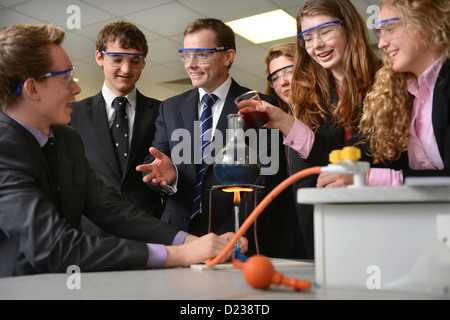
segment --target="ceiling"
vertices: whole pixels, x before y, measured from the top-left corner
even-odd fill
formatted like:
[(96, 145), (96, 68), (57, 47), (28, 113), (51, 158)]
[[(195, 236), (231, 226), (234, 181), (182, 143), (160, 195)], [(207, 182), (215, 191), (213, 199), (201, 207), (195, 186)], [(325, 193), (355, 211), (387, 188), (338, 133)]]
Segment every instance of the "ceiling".
[[(53, 23), (67, 31), (63, 46), (68, 53), (76, 69), (76, 74), (82, 91), (78, 97), (78, 101), (99, 92), (104, 81), (103, 72), (94, 59), (96, 36), (105, 24), (121, 19), (134, 23), (143, 31), (149, 44), (149, 52), (146, 66), (137, 85), (138, 89), (145, 95), (162, 100), (188, 90), (192, 87), (183, 65), (178, 58), (177, 52), (183, 45), (183, 33), (187, 25), (199, 18), (211, 17), (220, 19), (226, 22), (245, 17), (278, 9), (282, 9), (294, 17), (306, 0), (300, 0), (131, 0), (125, 1), (119, 0), (0, 0), (0, 27), (18, 23), (34, 24)], [(295, 41), (295, 37), (256, 45), (237, 35), (237, 56), (230, 72), (234, 79), (240, 84), (259, 91), (265, 91), (265, 69), (263, 58), (270, 47), (277, 43)], [(373, 18), (372, 5), (379, 5), (378, 0), (351, 0), (366, 22)], [(80, 9), (81, 29), (69, 28), (74, 12), (67, 9), (73, 5), (77, 5)], [(374, 43), (376, 38), (371, 38)]]

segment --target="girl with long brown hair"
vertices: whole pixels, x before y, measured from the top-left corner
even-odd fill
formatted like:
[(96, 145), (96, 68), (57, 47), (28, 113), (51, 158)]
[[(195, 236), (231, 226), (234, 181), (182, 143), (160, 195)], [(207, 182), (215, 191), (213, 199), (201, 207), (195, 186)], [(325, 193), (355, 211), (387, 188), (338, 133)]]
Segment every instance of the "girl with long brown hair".
[[(266, 124), (266, 128), (279, 129), (285, 136), (284, 143), (298, 153), (299, 157), (295, 157), (290, 164), (291, 173), (316, 165), (327, 165), (329, 153), (335, 149), (341, 149), (345, 143), (356, 131), (361, 117), (363, 100), (372, 86), (379, 62), (371, 47), (364, 22), (351, 2), (347, 0), (309, 0), (300, 10), (297, 17), (298, 38), (291, 85), (290, 105), (293, 111), (292, 116), (278, 108), (263, 102), (263, 106), (259, 106), (256, 110), (268, 112), (270, 121)], [(309, 259), (314, 256), (312, 206), (299, 205), (298, 212), (300, 223), (307, 247)], [(316, 186), (317, 177), (313, 176), (295, 183), (294, 189)]]

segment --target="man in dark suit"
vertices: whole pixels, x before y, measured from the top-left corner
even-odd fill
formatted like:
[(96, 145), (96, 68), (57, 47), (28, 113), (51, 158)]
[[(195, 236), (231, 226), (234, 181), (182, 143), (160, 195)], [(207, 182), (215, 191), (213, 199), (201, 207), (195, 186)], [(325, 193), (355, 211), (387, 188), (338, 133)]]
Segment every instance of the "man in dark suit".
[[(83, 143), (78, 133), (68, 125), (76, 95), (81, 91), (74, 79), (72, 62), (61, 46), (65, 31), (51, 25), (36, 26), (14, 25), (0, 29), (0, 135), (0, 277), (41, 273), (64, 272), (72, 265), (77, 265), (83, 272), (185, 266), (217, 256), (227, 244), (226, 238), (233, 234), (221, 237), (211, 234), (199, 239), (162, 222), (131, 203), (123, 201), (116, 189), (104, 185), (89, 165), (84, 153)], [(83, 213), (106, 231), (116, 237), (103, 238), (80, 233), (80, 220)]]
[[(74, 105), (70, 125), (78, 131), (82, 138), (86, 149), (86, 157), (96, 173), (106, 185), (111, 186), (120, 192), (123, 199), (137, 205), (159, 218), (161, 214), (163, 199), (159, 193), (148, 188), (142, 180), (141, 174), (134, 169), (141, 164), (148, 153), (148, 148), (154, 138), (155, 122), (158, 113), (160, 101), (142, 95), (136, 88), (136, 83), (140, 78), (148, 51), (148, 45), (144, 34), (133, 24), (121, 20), (107, 25), (99, 33), (96, 44), (97, 48), (95, 55), (98, 65), (102, 67), (105, 78), (102, 91), (95, 96), (84, 99)], [(124, 167), (121, 167), (120, 155), (116, 153), (117, 148), (110, 130), (113, 125), (116, 114), (113, 101), (118, 97), (123, 97), (127, 98), (125, 110), (128, 124), (128, 150)], [(86, 232), (102, 235), (103, 231), (84, 218), (82, 225)]]
[[(201, 203), (199, 212), (195, 204), (197, 177), (197, 172), (194, 156), (196, 141), (195, 128), (201, 116), (205, 95), (210, 94), (216, 95), (215, 101), (212, 107), (212, 131), (221, 131), (224, 145), (228, 126), (227, 115), (238, 113), (238, 108), (234, 102), (238, 96), (251, 90), (241, 86), (233, 80), (229, 74), (229, 70), (234, 60), (236, 52), (235, 36), (233, 30), (218, 19), (199, 19), (187, 27), (184, 34), (184, 49), (180, 49), (180, 58), (184, 62), (186, 70), (191, 79), (194, 89), (168, 99), (161, 103), (160, 113), (156, 122), (156, 131), (150, 155), (146, 159), (145, 164), (137, 169), (144, 172), (144, 181), (148, 182), (149, 186), (157, 185), (162, 181), (163, 188), (167, 190), (166, 184), (176, 183), (176, 192), (171, 192), (161, 219), (180, 229), (196, 235), (203, 235), (210, 231), (219, 234), (234, 230), (233, 194), (213, 190), (212, 195), (211, 222), (209, 218), (210, 191), (213, 186), (222, 184), (215, 176), (212, 165), (207, 165), (201, 186)], [(190, 161), (176, 165), (176, 172), (172, 173), (169, 178), (161, 180), (158, 172), (161, 168), (162, 161), (160, 152), (169, 157), (173, 156), (172, 151), (180, 144), (179, 140), (174, 141), (171, 133), (181, 128), (189, 132), (191, 150)], [(261, 94), (262, 99), (267, 99), (275, 104), (275, 99)], [(258, 184), (267, 185), (261, 180), (256, 180)]]

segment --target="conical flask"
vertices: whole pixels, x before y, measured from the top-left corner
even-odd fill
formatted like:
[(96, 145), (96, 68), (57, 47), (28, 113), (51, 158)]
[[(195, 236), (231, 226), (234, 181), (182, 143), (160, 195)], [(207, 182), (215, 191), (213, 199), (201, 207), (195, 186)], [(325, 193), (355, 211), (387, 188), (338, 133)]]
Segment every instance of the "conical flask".
[(230, 114), (228, 117), (228, 128), (226, 134), (227, 143), (220, 153), (215, 157), (214, 171), (217, 178), (223, 185), (246, 185), (253, 184), (259, 175), (260, 171), (260, 166), (256, 151), (248, 146), (245, 142), (245, 137), (243, 127), (243, 115), (239, 114)]

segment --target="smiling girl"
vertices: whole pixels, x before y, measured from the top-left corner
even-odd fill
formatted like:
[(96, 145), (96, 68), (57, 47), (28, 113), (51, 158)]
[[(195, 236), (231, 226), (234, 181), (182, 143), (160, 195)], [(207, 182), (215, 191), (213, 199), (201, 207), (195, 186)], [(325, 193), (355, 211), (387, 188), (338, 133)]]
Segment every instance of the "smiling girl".
[[(374, 165), (388, 168), (372, 168), (367, 178), (369, 185), (376, 186), (393, 186), (402, 185), (408, 176), (450, 176), (450, 93), (449, 89), (450, 67), (450, 2), (446, 0), (384, 0), (379, 22), (373, 26), (379, 40), (379, 48), (384, 51), (383, 66), (377, 75), (373, 90), (368, 94), (361, 123), (362, 136)], [(337, 177), (321, 175), (317, 186), (338, 187), (353, 183), (351, 177)]]
[(363, 100), (373, 84), (375, 74), (379, 66), (379, 62), (370, 45), (364, 21), (350, 1), (346, 0), (309, 0), (300, 10), (297, 16), (298, 37), (291, 84), (290, 103), (294, 117), (265, 102), (256, 110), (268, 112), (270, 120), (266, 125), (267, 128), (280, 129), (286, 137), (284, 143), (299, 153), (301, 157), (313, 165), (327, 165), (330, 151), (341, 148), (348, 139), (356, 132), (360, 119)]
[[(400, 0), (383, 0), (380, 22), (376, 27), (376, 32), (379, 36), (379, 48), (384, 51), (384, 65), (377, 77), (375, 85), (365, 104), (365, 114), (361, 123), (361, 128), (368, 142), (370, 153), (375, 163), (383, 163), (398, 160), (402, 153), (408, 152), (409, 168), (399, 171), (378, 170), (371, 173), (372, 184), (383, 185), (395, 185), (404, 183), (404, 178), (410, 175), (450, 175), (450, 93), (449, 89), (450, 67), (450, 2), (446, 0), (418, 0), (412, 1)], [(376, 126), (378, 130), (372, 130)]]
[[(293, 111), (293, 116), (263, 101), (263, 106), (258, 106), (256, 110), (268, 112), (270, 120), (266, 125), (267, 128), (278, 129), (285, 135), (284, 143), (295, 151), (297, 155), (290, 164), (291, 173), (294, 173), (312, 166), (328, 164), (329, 153), (335, 149), (340, 149), (357, 130), (362, 110), (362, 103), (373, 82), (379, 63), (370, 45), (364, 21), (349, 0), (309, 0), (300, 10), (297, 16), (298, 39), (296, 48), (290, 94), (290, 104)], [(312, 206), (299, 204), (297, 209), (300, 225), (307, 248), (308, 254), (307, 258), (314, 258), (313, 234), (313, 219)], [(316, 186), (317, 176), (310, 176), (294, 184), (294, 189)]]

